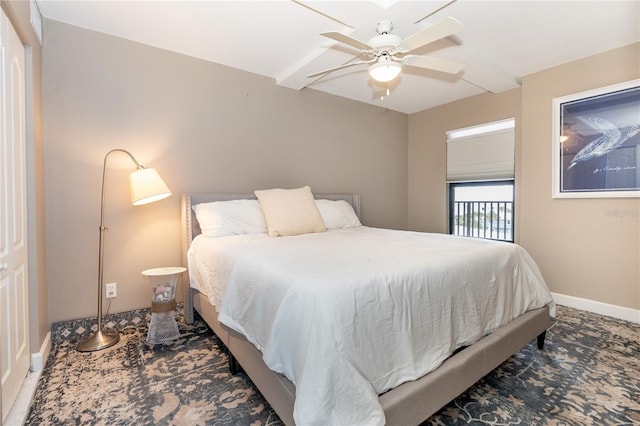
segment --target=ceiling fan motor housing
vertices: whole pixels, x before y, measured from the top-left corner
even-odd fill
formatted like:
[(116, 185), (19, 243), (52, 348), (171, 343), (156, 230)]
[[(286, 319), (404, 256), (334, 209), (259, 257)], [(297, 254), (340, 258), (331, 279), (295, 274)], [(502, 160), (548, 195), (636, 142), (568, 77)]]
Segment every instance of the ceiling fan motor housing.
[(393, 25), (391, 21), (379, 21), (376, 26), (376, 29), (377, 33), (381, 35), (386, 34), (390, 34), (393, 29)]
[(368, 42), (368, 44), (375, 49), (379, 51), (387, 51), (389, 52), (395, 50), (401, 41), (401, 39), (399, 36), (392, 34), (384, 34), (371, 38)]
[(392, 22), (388, 21), (379, 21), (376, 27), (376, 30), (380, 35), (374, 37), (369, 40), (368, 43), (377, 52), (376, 57), (385, 52), (391, 55), (397, 52), (397, 48), (402, 40), (400, 36), (390, 33), (393, 28)]

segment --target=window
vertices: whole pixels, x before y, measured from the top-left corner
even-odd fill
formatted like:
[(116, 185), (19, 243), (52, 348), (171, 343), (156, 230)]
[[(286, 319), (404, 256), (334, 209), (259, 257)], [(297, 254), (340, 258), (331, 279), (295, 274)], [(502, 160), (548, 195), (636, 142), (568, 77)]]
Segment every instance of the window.
[(449, 196), (450, 204), (449, 208), (450, 234), (498, 240), (513, 242), (513, 229), (514, 215), (513, 202), (514, 188), (513, 181), (494, 181), (492, 182), (457, 183), (449, 183)]
[(451, 234), (513, 242), (514, 196), (514, 119), (508, 119), (455, 130), (447, 132), (447, 182), (449, 186), (449, 229)]

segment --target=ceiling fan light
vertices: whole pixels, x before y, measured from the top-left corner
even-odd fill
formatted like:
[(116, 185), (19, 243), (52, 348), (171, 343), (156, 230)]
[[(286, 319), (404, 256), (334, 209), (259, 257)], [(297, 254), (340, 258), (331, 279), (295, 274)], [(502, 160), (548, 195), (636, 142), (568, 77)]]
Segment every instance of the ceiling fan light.
[(375, 80), (379, 82), (387, 82), (391, 81), (397, 77), (401, 71), (402, 65), (396, 62), (392, 61), (380, 61), (370, 66), (368, 71), (371, 77)]

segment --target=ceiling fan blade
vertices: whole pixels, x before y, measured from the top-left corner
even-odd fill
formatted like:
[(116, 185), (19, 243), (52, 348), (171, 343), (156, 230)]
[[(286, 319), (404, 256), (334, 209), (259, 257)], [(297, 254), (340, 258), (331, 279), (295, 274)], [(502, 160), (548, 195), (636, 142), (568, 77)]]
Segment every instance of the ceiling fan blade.
[(412, 55), (404, 56), (401, 61), (403, 65), (405, 65), (438, 71), (452, 74), (456, 74), (464, 68), (465, 64), (463, 63), (447, 59), (426, 56)]
[(357, 65), (368, 64), (369, 64), (376, 61), (376, 59), (371, 59), (373, 60), (365, 61), (361, 61), (344, 64), (339, 66), (323, 70), (306, 76), (307, 78), (311, 78), (319, 76), (326, 74), (345, 68)]
[(448, 17), (429, 27), (423, 29), (409, 36), (400, 42), (398, 49), (401, 53), (406, 53), (428, 44), (457, 33), (464, 28), (463, 24), (459, 21), (452, 17)]
[(320, 33), (320, 35), (337, 41), (348, 45), (357, 49), (367, 51), (374, 49), (366, 43), (341, 33), (337, 32), (326, 32), (324, 33)]

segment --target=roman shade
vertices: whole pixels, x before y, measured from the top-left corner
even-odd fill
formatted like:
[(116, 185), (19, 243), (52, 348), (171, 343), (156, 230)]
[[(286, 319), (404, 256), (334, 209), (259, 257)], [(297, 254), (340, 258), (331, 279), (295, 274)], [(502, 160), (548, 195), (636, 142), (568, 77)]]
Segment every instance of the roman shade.
[(515, 139), (514, 130), (514, 119), (508, 119), (455, 130), (447, 131), (447, 182), (503, 180), (514, 179), (514, 143)]

